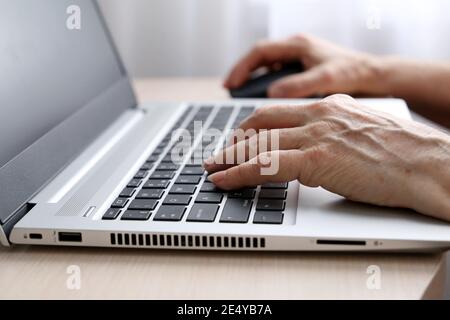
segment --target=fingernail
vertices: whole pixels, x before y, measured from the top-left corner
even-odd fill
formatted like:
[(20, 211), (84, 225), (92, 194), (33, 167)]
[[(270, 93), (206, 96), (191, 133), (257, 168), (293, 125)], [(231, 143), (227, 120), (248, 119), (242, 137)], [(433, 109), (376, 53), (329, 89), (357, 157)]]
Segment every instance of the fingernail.
[(226, 174), (225, 171), (221, 171), (208, 176), (208, 180), (213, 183), (216, 184), (217, 184), (223, 181), (225, 177)]
[(211, 157), (209, 158), (204, 161), (204, 165), (207, 166), (213, 165), (215, 162), (214, 157)]

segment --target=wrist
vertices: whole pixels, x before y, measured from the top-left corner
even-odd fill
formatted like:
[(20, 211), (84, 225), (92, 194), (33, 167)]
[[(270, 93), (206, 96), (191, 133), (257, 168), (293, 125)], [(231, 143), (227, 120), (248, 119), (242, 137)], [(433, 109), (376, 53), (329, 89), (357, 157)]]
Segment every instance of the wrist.
[(423, 78), (424, 71), (430, 68), (425, 65), (425, 63), (419, 63), (416, 61), (394, 56), (383, 56), (377, 57), (375, 56), (372, 61), (377, 74), (377, 81), (375, 86), (377, 89), (379, 95), (396, 97), (401, 98), (414, 97), (415, 95), (420, 93), (424, 86), (429, 84), (428, 80)]
[(392, 90), (391, 85), (390, 78), (394, 73), (395, 63), (392, 62), (393, 58), (387, 57), (383, 57), (369, 54), (365, 54), (362, 59), (363, 59), (362, 65), (364, 66), (363, 78), (361, 82), (361, 86), (360, 91), (363, 93), (372, 95), (377, 96), (388, 96), (392, 94)]
[(450, 191), (447, 186), (443, 185), (440, 181), (434, 179), (430, 179), (426, 182), (422, 181), (420, 183), (422, 191), (417, 190), (413, 207), (416, 211), (438, 219), (450, 221)]
[(417, 175), (411, 182), (411, 194), (413, 197), (413, 208), (419, 212), (444, 220), (450, 221), (450, 170), (447, 169), (450, 167), (450, 139), (441, 139), (437, 138), (432, 143), (436, 145), (432, 150), (428, 149), (423, 152), (424, 156), (422, 160), (418, 161), (417, 168)]

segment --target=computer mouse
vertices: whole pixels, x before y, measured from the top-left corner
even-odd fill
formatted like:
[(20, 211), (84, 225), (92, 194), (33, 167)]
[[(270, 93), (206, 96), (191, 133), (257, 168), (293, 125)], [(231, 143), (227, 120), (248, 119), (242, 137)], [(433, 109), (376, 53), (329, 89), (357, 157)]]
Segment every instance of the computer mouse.
[(266, 73), (260, 74), (255, 73), (244, 85), (238, 88), (234, 89), (230, 89), (230, 95), (234, 98), (268, 98), (268, 91), (272, 83), (282, 78), (292, 75), (297, 74), (304, 71), (303, 65), (299, 62), (292, 62), (294, 63), (284, 64), (280, 69), (267, 71)]

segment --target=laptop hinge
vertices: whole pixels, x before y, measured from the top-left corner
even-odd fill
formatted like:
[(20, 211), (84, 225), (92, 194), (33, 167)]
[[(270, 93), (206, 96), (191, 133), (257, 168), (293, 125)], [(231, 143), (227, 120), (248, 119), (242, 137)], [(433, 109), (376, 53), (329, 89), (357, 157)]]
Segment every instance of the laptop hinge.
[(10, 244), (7, 238), (5, 232), (4, 234), (3, 228), (0, 228), (0, 244), (4, 246), (10, 246)]
[(35, 205), (36, 204), (28, 203), (19, 208), (15, 213), (12, 214), (10, 219), (7, 220), (4, 224), (0, 226), (0, 243), (5, 246), (10, 246), (9, 237), (10, 234), (13, 228), (18, 221), (25, 216), (28, 212), (32, 210)]

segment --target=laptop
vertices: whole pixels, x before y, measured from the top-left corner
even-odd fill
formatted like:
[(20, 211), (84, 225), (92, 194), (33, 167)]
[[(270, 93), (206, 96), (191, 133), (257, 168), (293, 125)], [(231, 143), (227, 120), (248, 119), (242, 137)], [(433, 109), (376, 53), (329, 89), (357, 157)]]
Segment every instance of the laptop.
[[(321, 189), (311, 189), (296, 182), (274, 183), (224, 193), (207, 181), (207, 174), (201, 166), (206, 146), (213, 152), (223, 147), (228, 133), (260, 106), (271, 103), (306, 104), (309, 100), (268, 101), (264, 100), (232, 100), (224, 102), (150, 102), (138, 104), (123, 65), (118, 55), (96, 2), (88, 0), (46, 0), (36, 1), (16, 0), (3, 3), (0, 15), (0, 122), (0, 238), (3, 246), (20, 245), (88, 246), (122, 248), (285, 251), (369, 251), (442, 250), (450, 246), (450, 227), (447, 223), (422, 216), (412, 211), (400, 209), (389, 209), (354, 203)], [(409, 118), (408, 108), (403, 101), (392, 99), (367, 100), (361, 102), (401, 117)], [(192, 137), (191, 142), (184, 145), (186, 151), (174, 162), (173, 151), (182, 134), (187, 132)], [(67, 21), (70, 5), (81, 15), (80, 25), (71, 28)], [(220, 131), (219, 138), (212, 142), (208, 133), (209, 127)]]

